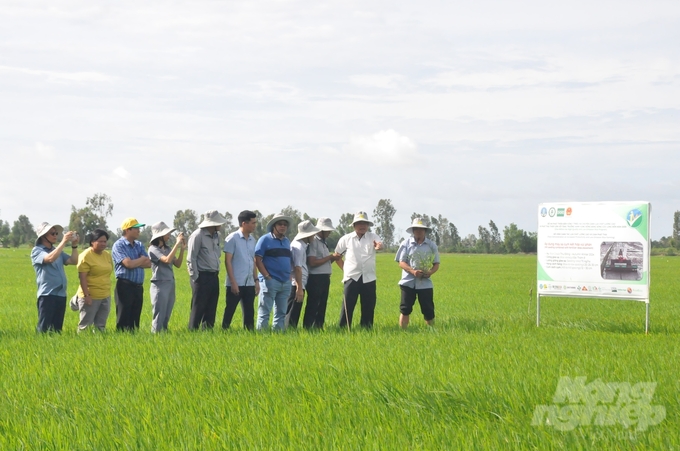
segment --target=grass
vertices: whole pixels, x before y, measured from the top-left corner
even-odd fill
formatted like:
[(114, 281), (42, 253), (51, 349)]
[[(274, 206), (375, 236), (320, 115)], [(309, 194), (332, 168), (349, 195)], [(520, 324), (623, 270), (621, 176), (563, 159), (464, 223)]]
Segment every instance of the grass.
[[(651, 335), (644, 335), (644, 304), (630, 301), (543, 298), (541, 328), (535, 328), (535, 299), (528, 294), (535, 288), (536, 257), (530, 256), (443, 255), (441, 270), (434, 276), (437, 327), (427, 328), (416, 306), (408, 332), (398, 329), (399, 270), (391, 255), (378, 256), (378, 301), (374, 331), (338, 330), (341, 288), (339, 271), (334, 274), (326, 330), (318, 332), (250, 333), (241, 330), (238, 310), (230, 331), (187, 332), (190, 292), (185, 269), (177, 271), (178, 300), (168, 333), (156, 336), (148, 332), (151, 322), (148, 289), (139, 333), (76, 334), (77, 315), (68, 310), (62, 335), (36, 335), (35, 278), (26, 249), (0, 251), (0, 449), (143, 449), (501, 449), (680, 449), (679, 387), (677, 372), (679, 307), (674, 301), (680, 285), (677, 281), (680, 259), (657, 257), (652, 258)], [(587, 376), (589, 382), (598, 378), (605, 382), (657, 382), (652, 404), (666, 406), (666, 420), (641, 432), (617, 426), (582, 426), (568, 432), (530, 425), (535, 406), (550, 404), (561, 376)], [(70, 294), (76, 287), (75, 269), (68, 267)], [(115, 328), (115, 314), (113, 310), (107, 327)], [(218, 324), (224, 307), (223, 296), (218, 309)]]

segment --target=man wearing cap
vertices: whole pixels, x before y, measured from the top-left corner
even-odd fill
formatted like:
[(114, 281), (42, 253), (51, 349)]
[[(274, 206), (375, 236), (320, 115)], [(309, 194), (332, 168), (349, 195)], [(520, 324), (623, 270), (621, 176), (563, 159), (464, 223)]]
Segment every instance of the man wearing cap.
[(116, 328), (120, 331), (133, 331), (138, 330), (143, 303), (144, 268), (151, 268), (151, 261), (141, 242), (137, 240), (140, 234), (140, 229), (146, 225), (141, 224), (134, 218), (128, 218), (123, 221), (121, 228), (124, 234), (113, 244), (111, 253), (115, 268), (116, 284), (114, 291), (117, 317)]
[[(78, 236), (73, 232), (66, 232), (57, 246), (58, 237), (63, 231), (63, 227), (59, 225), (52, 225), (43, 221), (36, 230), (37, 238), (31, 253), (32, 264), (36, 273), (36, 280), (38, 289), (37, 294), (38, 323), (36, 328), (37, 332), (46, 332), (50, 331), (61, 332), (65, 313), (67, 281), (64, 269), (64, 265), (75, 265), (78, 261)], [(72, 256), (62, 251), (71, 242)]]
[(257, 227), (257, 216), (253, 211), (245, 210), (238, 214), (239, 229), (226, 237), (223, 250), (225, 255), (224, 261), (227, 273), (226, 287), (226, 305), (222, 325), (223, 329), (229, 329), (237, 305), (240, 303), (243, 319), (243, 325), (246, 330), (254, 330), (254, 299), (259, 293), (259, 282), (257, 278), (257, 268), (255, 264), (255, 240), (252, 235)]
[(395, 258), (402, 270), (402, 276), (399, 282), (401, 292), (400, 315), (399, 324), (402, 329), (406, 329), (409, 324), (410, 315), (417, 297), (421, 311), (427, 324), (433, 326), (435, 317), (433, 297), (433, 284), (430, 277), (439, 269), (440, 261), (437, 245), (426, 237), (426, 233), (431, 230), (420, 218), (414, 218), (412, 225), (405, 231), (413, 235), (401, 243)]
[(376, 251), (382, 249), (383, 243), (378, 235), (367, 230), (373, 223), (368, 220), (368, 216), (365, 212), (361, 211), (354, 215), (353, 224), (354, 231), (341, 237), (336, 246), (335, 253), (336, 258), (341, 258), (344, 254), (344, 261), (339, 259), (338, 264), (343, 270), (343, 281), (344, 285), (343, 298), (343, 305), (341, 310), (339, 326), (350, 328), (352, 323), (353, 312), (359, 297), (361, 304), (361, 316), (360, 325), (365, 328), (371, 328), (373, 324), (376, 301)]
[(333, 261), (340, 259), (329, 251), (326, 240), (334, 229), (330, 218), (322, 217), (318, 219), (316, 226), (319, 231), (310, 242), (307, 253), (307, 264), (309, 269), (309, 273), (306, 286), (307, 296), (307, 301), (303, 321), (303, 327), (308, 328), (323, 328), (324, 324), (332, 270), (331, 266)]
[(261, 298), (258, 308), (257, 330), (268, 327), (272, 308), (274, 308), (273, 330), (284, 330), (287, 307), (287, 299), (291, 290), (291, 259), (290, 242), (286, 236), (287, 229), (292, 221), (290, 217), (278, 213), (267, 224), (267, 233), (259, 238), (255, 248), (255, 259), (257, 267), (264, 279), (267, 290)]
[(292, 327), (296, 328), (298, 324), (302, 307), (308, 276), (307, 253), (309, 243), (320, 230), (313, 225), (311, 221), (306, 220), (298, 224), (298, 232), (290, 246), (291, 254), (291, 258), (293, 269), (291, 274), (293, 278), (291, 290), (288, 299), (286, 325)]
[(191, 331), (201, 328), (213, 329), (214, 325), (219, 295), (220, 243), (218, 230), (227, 222), (225, 218), (215, 210), (209, 210), (204, 215), (204, 220), (199, 224), (199, 228), (190, 235), (188, 242), (187, 266), (190, 277), (192, 292), (191, 312), (188, 326)]

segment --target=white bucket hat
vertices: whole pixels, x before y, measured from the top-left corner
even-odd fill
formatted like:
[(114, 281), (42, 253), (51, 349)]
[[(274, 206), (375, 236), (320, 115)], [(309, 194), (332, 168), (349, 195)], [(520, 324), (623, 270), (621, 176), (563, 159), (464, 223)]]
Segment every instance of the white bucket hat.
[(53, 225), (47, 222), (42, 222), (35, 230), (37, 237), (35, 243), (36, 246), (40, 244), (40, 240), (44, 235), (48, 233), (50, 229), (54, 227), (54, 228), (59, 235), (63, 232), (63, 227), (59, 225), (55, 224)]
[(313, 225), (313, 224), (310, 220), (306, 220), (298, 224), (298, 232), (294, 239), (295, 240), (299, 240), (313, 236), (322, 230)]
[(326, 217), (320, 217), (317, 221), (316, 227), (321, 231), (327, 231), (331, 232), (336, 230), (333, 228), (331, 219)]
[(281, 213), (277, 213), (268, 223), (267, 226), (267, 230), (268, 232), (272, 232), (272, 227), (273, 229), (274, 224), (280, 221), (285, 221), (288, 223), (288, 227), (290, 227), (292, 223), (292, 219), (290, 217), (286, 216)]
[(203, 221), (199, 224), (199, 228), (215, 227), (219, 227), (225, 224), (227, 221), (218, 211), (214, 210), (209, 210), (204, 213), (204, 217)]
[(424, 222), (422, 218), (414, 218), (410, 227), (406, 229), (406, 233), (412, 234), (414, 228), (422, 228), (427, 230), (425, 231), (432, 231), (431, 227), (427, 226)]
[(353, 225), (358, 222), (366, 222), (370, 225), (368, 226), (373, 226), (374, 224), (370, 221), (369, 221), (367, 213), (362, 211), (358, 211), (360, 212), (355, 213), (354, 218), (352, 224)]
[(152, 235), (151, 242), (159, 238), (163, 237), (169, 233), (171, 233), (177, 229), (168, 227), (163, 221), (156, 223), (151, 226)]

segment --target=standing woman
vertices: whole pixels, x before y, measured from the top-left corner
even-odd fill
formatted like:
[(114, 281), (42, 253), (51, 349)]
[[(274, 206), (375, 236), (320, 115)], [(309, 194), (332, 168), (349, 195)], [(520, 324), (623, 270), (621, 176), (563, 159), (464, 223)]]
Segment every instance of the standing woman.
[[(38, 288), (37, 299), (38, 317), (37, 332), (43, 332), (52, 331), (61, 332), (63, 324), (66, 302), (66, 296), (67, 282), (63, 265), (76, 264), (78, 260), (78, 238), (74, 232), (67, 232), (58, 244), (58, 237), (64, 229), (59, 225), (52, 225), (44, 221), (37, 229), (37, 239), (31, 253), (31, 260), (36, 273), (36, 279)], [(62, 251), (71, 241), (72, 256)]]
[(111, 289), (111, 275), (113, 271), (113, 264), (111, 255), (106, 249), (109, 236), (104, 229), (96, 229), (88, 235), (90, 247), (80, 255), (77, 268), (79, 273), (80, 285), (77, 295), (77, 303), (80, 316), (78, 327), (79, 332), (93, 325), (100, 331), (105, 331), (106, 324), (110, 311)]
[[(183, 234), (179, 234), (172, 249), (167, 245), (174, 229), (169, 228), (163, 221), (152, 225), (152, 237), (149, 252), (152, 274), (150, 288), (152, 311), (153, 318), (151, 328), (152, 333), (167, 330), (175, 301), (175, 280), (172, 266), (180, 268), (183, 260), (186, 244)], [(179, 257), (175, 257), (178, 247), (180, 251)]]

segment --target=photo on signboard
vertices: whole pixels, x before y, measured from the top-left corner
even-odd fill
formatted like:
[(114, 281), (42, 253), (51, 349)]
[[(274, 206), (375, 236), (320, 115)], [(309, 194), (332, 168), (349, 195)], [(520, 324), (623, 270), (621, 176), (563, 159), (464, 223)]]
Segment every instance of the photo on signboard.
[(643, 256), (643, 244), (639, 242), (602, 242), (600, 250), (600, 262), (601, 278), (608, 280), (642, 280)]

